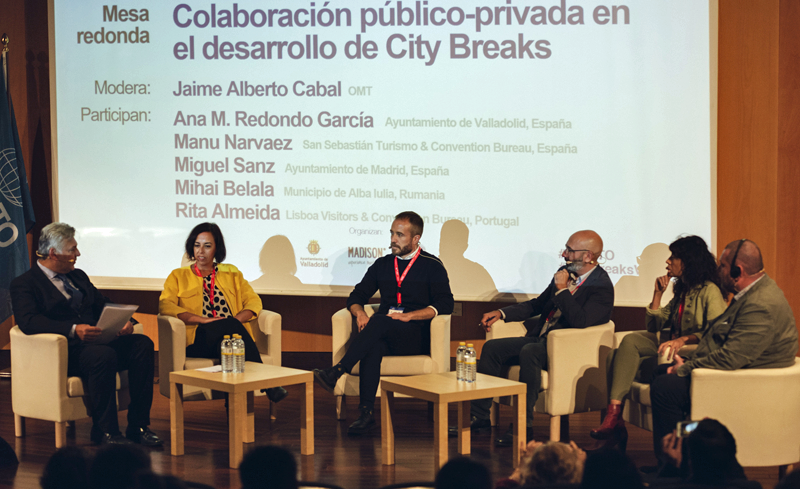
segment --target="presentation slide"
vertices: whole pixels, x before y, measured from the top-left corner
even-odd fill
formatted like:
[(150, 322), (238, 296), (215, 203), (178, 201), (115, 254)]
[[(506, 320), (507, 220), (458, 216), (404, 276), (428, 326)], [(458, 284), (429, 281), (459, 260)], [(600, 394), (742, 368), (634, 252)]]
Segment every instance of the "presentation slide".
[(663, 274), (668, 243), (682, 235), (697, 234), (712, 243), (715, 194), (711, 65), (715, 62), (709, 32), (714, 22), (708, 2), (692, 0), (631, 0), (624, 3), (567, 0), (271, 1), (100, 2), (92, 0), (52, 0), (55, 194), (58, 220), (75, 225), (81, 255), (77, 264), (101, 287), (159, 290), (171, 270), (187, 263), (183, 249), (188, 233), (198, 222), (215, 221), (224, 233), (229, 263), (236, 265), (259, 293), (346, 296), (376, 258), (389, 253), (389, 230), (395, 214), (411, 209), (424, 217), (423, 249), (443, 258), (457, 299), (478, 300), (531, 297), (544, 289), (563, 260), (560, 255), (570, 234), (580, 229), (595, 229), (606, 242), (600, 261), (617, 285), (617, 305), (649, 303), (655, 275)]

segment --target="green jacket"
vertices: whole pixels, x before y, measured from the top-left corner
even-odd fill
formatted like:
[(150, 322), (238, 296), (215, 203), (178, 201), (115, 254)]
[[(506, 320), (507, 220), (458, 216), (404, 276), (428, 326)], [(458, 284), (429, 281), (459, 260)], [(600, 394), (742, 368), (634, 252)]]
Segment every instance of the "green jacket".
[(707, 368), (723, 370), (733, 370), (743, 368), (780, 368), (794, 365), (796, 354), (798, 350), (798, 333), (791, 308), (782, 291), (772, 279), (765, 275), (738, 300), (730, 305), (725, 312), (712, 322), (691, 358), (676, 371), (679, 376), (688, 376), (693, 368)]
[[(710, 281), (706, 281), (704, 284), (694, 287), (687, 292), (682, 320), (680, 327), (680, 336), (696, 335), (701, 340), (708, 325), (726, 309), (726, 303), (718, 287)], [(660, 335), (660, 343), (668, 341), (673, 319), (677, 320), (677, 312), (680, 302), (680, 297), (676, 295), (667, 305), (656, 310), (646, 309), (646, 330), (652, 333), (667, 331)]]

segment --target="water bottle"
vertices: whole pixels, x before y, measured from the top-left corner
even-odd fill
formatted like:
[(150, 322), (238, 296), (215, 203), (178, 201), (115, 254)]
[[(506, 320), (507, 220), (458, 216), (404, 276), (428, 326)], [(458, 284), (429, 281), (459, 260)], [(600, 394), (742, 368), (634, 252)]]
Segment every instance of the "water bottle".
[(465, 381), (469, 383), (475, 382), (477, 377), (476, 353), (473, 347), (473, 344), (469, 343), (471, 344), (467, 344), (467, 348), (464, 355), (464, 363), (465, 367), (464, 369)]
[(223, 373), (231, 373), (233, 370), (232, 343), (229, 335), (225, 335), (221, 343), (221, 364)]
[(233, 341), (233, 360), (234, 358), (233, 367), (233, 373), (244, 373), (245, 365), (245, 346), (243, 341), (240, 335), (236, 334)]
[(457, 381), (465, 381), (465, 373), (464, 375), (465, 367), (464, 359), (466, 348), (466, 342), (460, 342), (456, 354), (456, 359)]

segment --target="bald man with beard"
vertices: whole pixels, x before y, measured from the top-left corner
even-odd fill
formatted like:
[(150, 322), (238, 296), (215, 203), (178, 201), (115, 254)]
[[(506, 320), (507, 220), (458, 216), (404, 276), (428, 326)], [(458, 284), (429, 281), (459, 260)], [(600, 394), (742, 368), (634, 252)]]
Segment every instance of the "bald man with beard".
[[(506, 366), (520, 365), (520, 381), (527, 383), (527, 438), (531, 440), (533, 412), (541, 386), (541, 370), (546, 370), (548, 362), (547, 347), (547, 336), (551, 331), (567, 328), (584, 328), (605, 323), (610, 320), (614, 302), (614, 287), (606, 271), (596, 263), (603, 250), (603, 241), (595, 231), (585, 230), (574, 233), (567, 242), (562, 256), (568, 263), (558, 269), (548, 287), (535, 299), (486, 313), (481, 320), (481, 326), (488, 332), (497, 320), (514, 321), (524, 321), (530, 319), (525, 337), (494, 339), (484, 343), (477, 372), (499, 377)], [(480, 399), (472, 402), (471, 429), (489, 428), (490, 424), (489, 415), (492, 399)], [(510, 430), (495, 441), (498, 446), (512, 446), (514, 433)]]

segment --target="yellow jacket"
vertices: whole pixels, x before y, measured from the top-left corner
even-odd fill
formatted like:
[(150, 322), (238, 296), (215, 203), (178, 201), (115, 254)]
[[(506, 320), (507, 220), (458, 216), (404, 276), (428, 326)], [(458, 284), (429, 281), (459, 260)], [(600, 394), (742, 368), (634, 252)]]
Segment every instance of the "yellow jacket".
[[(172, 271), (164, 284), (164, 289), (159, 300), (159, 314), (176, 317), (182, 313), (187, 312), (201, 316), (203, 305), (203, 279), (195, 274), (189, 267), (183, 267)], [(217, 265), (216, 284), (222, 292), (233, 316), (244, 310), (250, 310), (257, 316), (263, 307), (260, 297), (255, 293), (250, 285), (243, 277), (242, 273), (233, 265), (222, 263)], [(195, 337), (196, 324), (186, 324), (187, 345), (193, 344)], [(251, 323), (255, 321), (255, 317), (252, 322), (244, 323), (244, 326), (252, 336)]]

